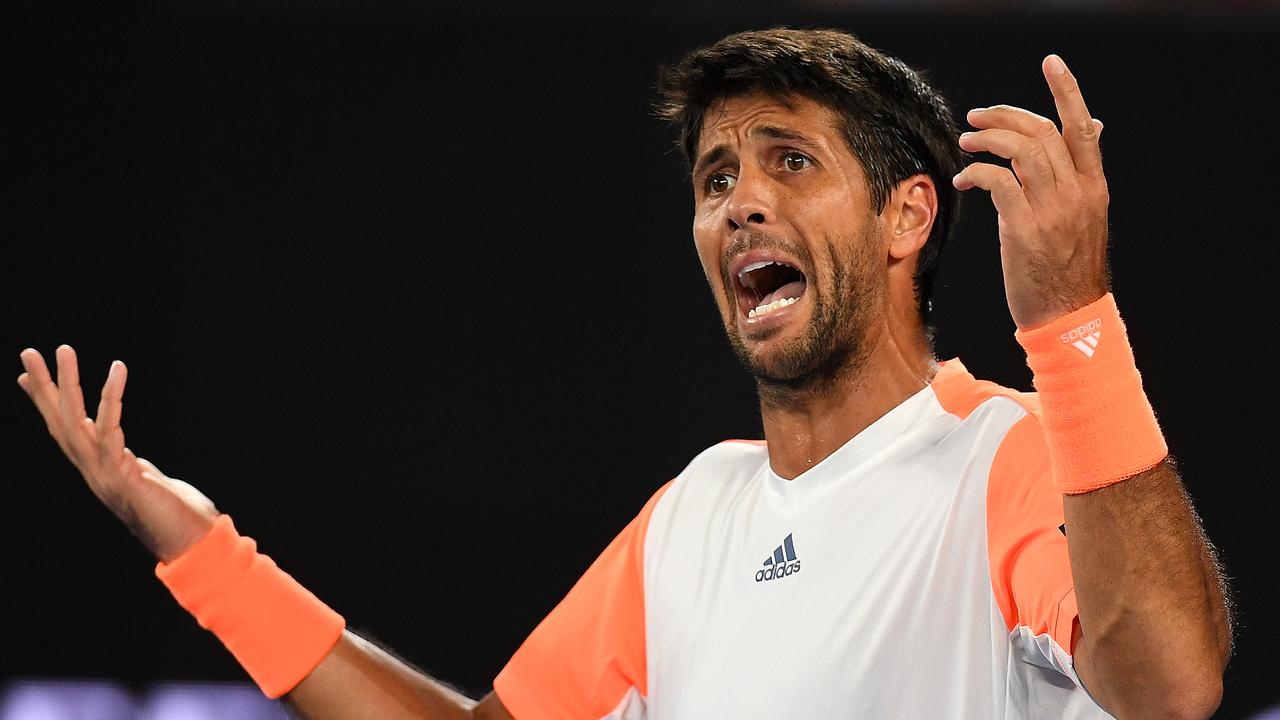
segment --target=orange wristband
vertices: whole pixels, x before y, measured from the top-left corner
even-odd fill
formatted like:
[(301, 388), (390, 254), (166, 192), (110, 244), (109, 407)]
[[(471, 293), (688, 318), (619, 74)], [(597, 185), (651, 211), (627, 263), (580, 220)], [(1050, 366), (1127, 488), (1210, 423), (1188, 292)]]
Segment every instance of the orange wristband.
[(220, 515), (207, 535), (170, 563), (157, 563), (156, 574), (183, 607), (194, 615), (200, 625), (217, 636), (269, 698), (278, 698), (291, 690), (321, 662), (340, 638), (346, 621), (274, 564), (270, 557), (257, 553), (255, 540), (238, 535), (228, 515)]
[(1039, 328), (1015, 333), (1015, 337), (1026, 351), (1041, 405), (1041, 418), (1050, 455), (1055, 487), (1067, 494), (1089, 492), (1123, 480), (1156, 466), (1169, 452), (1143, 388), (1124, 326), (1111, 292), (1100, 299)]

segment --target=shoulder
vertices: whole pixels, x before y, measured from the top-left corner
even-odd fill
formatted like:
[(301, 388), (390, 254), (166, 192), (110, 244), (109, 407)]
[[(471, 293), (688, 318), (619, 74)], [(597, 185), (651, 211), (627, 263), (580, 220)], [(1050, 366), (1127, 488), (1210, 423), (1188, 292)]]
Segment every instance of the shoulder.
[(697, 454), (675, 479), (676, 485), (713, 479), (720, 481), (752, 474), (767, 462), (768, 456), (767, 444), (762, 440), (728, 439), (711, 446)]
[(1029, 476), (1047, 476), (1049, 469), (1049, 455), (1041, 418), (1041, 405), (1037, 393), (1020, 391), (992, 382), (974, 378), (957, 359), (944, 363), (932, 385), (940, 405), (949, 414), (959, 419), (962, 426), (982, 425), (984, 430), (975, 432), (982, 443), (995, 451), (989, 474), (994, 485), (1003, 484), (1001, 479), (1020, 484), (1019, 478)]
[(696, 455), (676, 477), (669, 482), (662, 499), (660, 514), (665, 515), (676, 511), (677, 506), (683, 510), (713, 507), (749, 486), (750, 482), (768, 462), (767, 446), (763, 440), (734, 440), (720, 442), (707, 448)]
[(946, 412), (959, 420), (959, 433), (969, 445), (983, 447), (989, 458), (987, 477), (988, 521), (1006, 525), (1011, 517), (1034, 516), (1038, 518), (1061, 515), (1061, 499), (1052, 486), (1051, 478), (1052, 470), (1046, 435), (1041, 420), (1041, 406), (1037, 393), (1018, 391), (993, 382), (975, 379), (957, 359), (944, 363), (932, 384), (939, 403)]
[(701, 465), (720, 465), (754, 461), (767, 457), (767, 443), (763, 440), (739, 439), (727, 439), (709, 447), (698, 454), (689, 464), (690, 468)]
[(1015, 403), (1027, 414), (1039, 419), (1040, 403), (1037, 393), (1018, 391), (990, 381), (975, 378), (957, 358), (941, 363), (940, 369), (931, 385), (943, 409), (963, 420), (968, 418), (974, 411), (998, 398)]

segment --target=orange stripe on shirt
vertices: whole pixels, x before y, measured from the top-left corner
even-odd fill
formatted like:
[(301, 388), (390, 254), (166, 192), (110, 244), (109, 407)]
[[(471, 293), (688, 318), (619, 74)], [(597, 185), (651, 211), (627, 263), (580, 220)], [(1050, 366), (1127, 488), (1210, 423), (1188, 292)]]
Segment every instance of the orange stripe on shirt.
[(987, 529), (989, 565), (994, 598), (1009, 630), (1026, 625), (1036, 636), (1047, 632), (1059, 646), (1072, 654), (1073, 627), (1078, 615), (1065, 534), (1059, 529), (1064, 524), (1062, 495), (1052, 486), (1050, 459), (1039, 417), (1039, 401), (1035, 393), (1023, 393), (973, 378), (956, 359), (943, 364), (932, 386), (945, 410), (963, 419), (986, 400), (999, 395), (1017, 401), (1029, 414), (1007, 431), (992, 463), (987, 486)]
[(1059, 528), (1064, 524), (1062, 495), (1052, 486), (1049, 456), (1042, 429), (1035, 418), (1028, 416), (1010, 429), (997, 452), (988, 480), (987, 505), (988, 546), (993, 592), (1010, 631), (1019, 625), (1026, 626), (1036, 635), (1048, 632), (1060, 647), (1072, 653), (1072, 627), (1077, 615), (1066, 537)]
[(494, 691), (516, 720), (597, 720), (611, 713), (634, 686), (642, 696), (647, 694), (647, 680), (643, 577), (645, 536), (654, 507), (671, 483), (667, 483), (653, 495), (638, 515), (612, 541), (552, 612), (535, 628), (494, 681)]
[(1020, 404), (1029, 414), (1038, 416), (1040, 412), (1039, 398), (1036, 393), (1019, 392), (988, 381), (976, 380), (957, 358), (940, 363), (940, 368), (931, 385), (943, 409), (963, 420), (982, 403), (996, 396), (1006, 397)]

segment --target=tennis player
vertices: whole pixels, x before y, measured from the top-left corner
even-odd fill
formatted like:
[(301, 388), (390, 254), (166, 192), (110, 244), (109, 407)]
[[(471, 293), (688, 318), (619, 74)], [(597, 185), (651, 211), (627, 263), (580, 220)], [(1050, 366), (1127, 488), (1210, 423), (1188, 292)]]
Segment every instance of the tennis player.
[[(971, 110), (962, 135), (942, 98), (915, 71), (842, 32), (781, 30), (733, 34), (662, 71), (660, 114), (675, 124), (692, 171), (694, 242), (731, 345), (757, 382), (765, 441), (728, 441), (705, 450), (653, 496), (511, 658), (478, 704), (345, 629), (345, 620), (286, 575), (201, 494), (126, 449), (120, 422), (126, 367), (112, 364), (95, 420), (86, 416), (73, 349), (58, 347), (56, 385), (38, 351), (24, 350), (21, 384), (90, 488), (158, 556), (157, 574), (184, 607), (220, 638), (267, 695), (286, 698), (303, 718), (516, 718), (523, 720), (626, 718), (1207, 718), (1217, 708), (1233, 635), (1222, 575), (1180, 479), (1145, 394), (1110, 285), (1107, 262), (1109, 197), (1099, 147), (1102, 123), (1092, 117), (1073, 74), (1055, 54), (1041, 64), (1060, 122), (1006, 104)], [(1020, 393), (975, 379), (958, 360), (935, 360), (927, 321), (940, 248), (955, 224), (959, 193), (976, 187), (995, 204), (1008, 305), (1038, 393)], [(993, 154), (1011, 163), (963, 162), (963, 152)]]

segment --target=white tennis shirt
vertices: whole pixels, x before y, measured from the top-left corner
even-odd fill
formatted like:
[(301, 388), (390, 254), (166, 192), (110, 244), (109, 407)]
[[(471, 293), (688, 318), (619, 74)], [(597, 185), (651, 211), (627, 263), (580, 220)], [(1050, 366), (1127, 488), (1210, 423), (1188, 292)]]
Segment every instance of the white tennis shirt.
[(763, 442), (731, 441), (710, 447), (656, 494), (528, 638), (495, 680), (495, 692), (517, 720), (824, 718), (1110, 718), (1090, 699), (1073, 669), (1070, 647), (1077, 612), (1064, 532), (1062, 497), (1052, 486), (1036, 397), (975, 380), (956, 359), (944, 363), (932, 384), (904, 401), (815, 466), (788, 482), (772, 472)]

